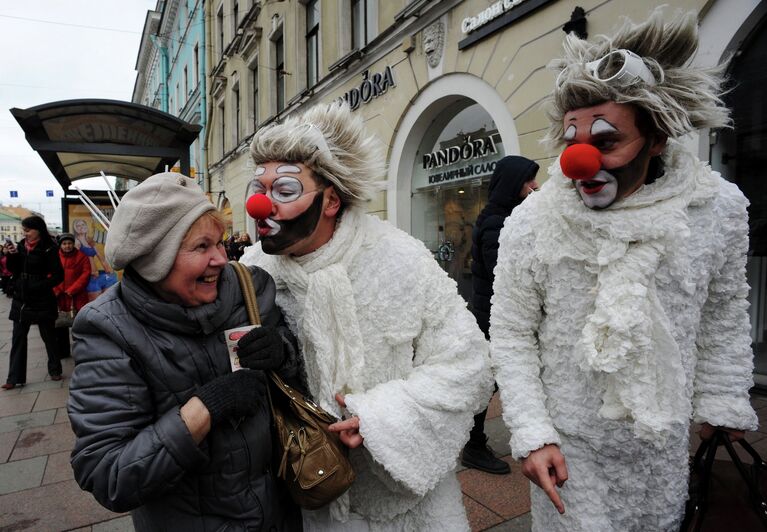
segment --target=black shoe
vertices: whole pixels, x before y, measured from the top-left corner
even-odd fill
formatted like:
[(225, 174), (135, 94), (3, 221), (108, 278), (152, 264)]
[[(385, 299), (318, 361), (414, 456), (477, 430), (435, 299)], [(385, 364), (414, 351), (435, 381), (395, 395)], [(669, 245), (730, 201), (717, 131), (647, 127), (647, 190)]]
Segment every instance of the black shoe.
[(492, 449), (486, 443), (480, 445), (470, 442), (464, 446), (461, 458), (461, 464), (466, 467), (475, 469), (489, 473), (501, 475), (510, 473), (510, 467), (508, 463), (494, 456)]

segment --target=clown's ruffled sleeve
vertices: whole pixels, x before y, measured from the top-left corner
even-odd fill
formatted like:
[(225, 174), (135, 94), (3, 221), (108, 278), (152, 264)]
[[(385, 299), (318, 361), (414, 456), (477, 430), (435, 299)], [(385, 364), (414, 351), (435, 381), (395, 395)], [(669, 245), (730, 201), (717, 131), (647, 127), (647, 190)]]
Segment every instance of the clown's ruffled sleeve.
[(488, 345), (455, 285), (420, 242), (408, 238), (408, 242), (384, 243), (386, 252), (376, 267), (382, 278), (375, 281), (383, 288), (379, 296), (386, 299), (390, 317), (396, 316), (396, 323), (383, 319), (380, 326), (390, 341), (408, 350), (413, 368), (404, 378), (393, 378), (361, 393), (346, 395), (347, 410), (359, 417), (365, 448), (393, 479), (409, 491), (422, 496), (454, 469), (461, 449), (468, 439), (474, 413), (485, 408), (492, 392)]
[(528, 220), (522, 220), (518, 208), (507, 220), (500, 236), (491, 310), (490, 329), (492, 364), (504, 408), (503, 418), (511, 433), (510, 443), (513, 457), (518, 460), (547, 444), (560, 444), (560, 439), (545, 405), (545, 395), (540, 377), (541, 363), (537, 332), (541, 321), (543, 304), (541, 292), (534, 278), (533, 265), (533, 244), (532, 223)]
[(721, 253), (715, 259), (719, 267), (709, 284), (707, 300), (702, 310), (699, 332), (697, 339), (698, 356), (695, 370), (693, 410), (694, 422), (707, 422), (712, 425), (739, 429), (754, 430), (758, 425), (756, 415), (749, 401), (749, 390), (753, 384), (753, 357), (747, 299), (749, 288), (746, 278), (746, 256), (748, 249), (747, 201), (735, 185), (722, 181), (720, 196), (713, 210), (723, 218), (719, 227), (723, 244)]

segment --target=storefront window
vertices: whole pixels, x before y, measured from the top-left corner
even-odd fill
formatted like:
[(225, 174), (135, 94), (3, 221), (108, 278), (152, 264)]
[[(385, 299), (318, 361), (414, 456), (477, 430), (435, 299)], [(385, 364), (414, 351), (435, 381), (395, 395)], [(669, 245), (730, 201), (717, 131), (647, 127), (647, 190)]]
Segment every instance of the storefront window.
[(488, 183), (497, 161), (504, 156), (503, 144), (492, 118), (478, 103), (462, 98), (435, 118), (423, 139), (414, 164), (412, 183), (412, 234), (423, 241), (439, 263), (457, 283), (460, 294), (470, 303), (472, 294), (471, 271), (471, 236), (475, 220), (486, 202)]
[(762, 387), (767, 387), (767, 188), (765, 184), (767, 180), (767, 103), (764, 98), (764, 88), (767, 83), (767, 73), (763, 67), (767, 54), (767, 32), (763, 32), (764, 20), (751, 34), (733, 60), (729, 75), (733, 89), (725, 97), (725, 101), (732, 110), (734, 129), (720, 131), (714, 134), (711, 155), (711, 165), (727, 179), (736, 183), (750, 201), (749, 214), (749, 235), (750, 243), (747, 273), (750, 286), (750, 306), (752, 337), (755, 359), (755, 382)]

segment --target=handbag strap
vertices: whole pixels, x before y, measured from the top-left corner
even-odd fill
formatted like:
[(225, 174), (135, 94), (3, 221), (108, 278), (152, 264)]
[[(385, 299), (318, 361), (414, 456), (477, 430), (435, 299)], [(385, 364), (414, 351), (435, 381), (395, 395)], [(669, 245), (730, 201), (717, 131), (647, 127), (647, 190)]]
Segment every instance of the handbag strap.
[[(737, 470), (748, 489), (752, 505), (762, 523), (767, 527), (767, 504), (760, 492), (757, 476), (751, 474), (736, 452), (727, 432), (718, 428), (709, 440), (702, 441), (693, 461), (695, 467), (700, 473), (702, 477), (702, 504), (701, 513), (704, 514), (707, 508), (708, 498), (708, 493), (710, 485), (713, 465), (718, 447), (724, 446)], [(765, 468), (765, 463), (753, 447), (744, 440), (736, 441), (752, 458), (755, 471)]]
[[(228, 263), (232, 266), (236, 273), (240, 284), (241, 290), (249, 319), (252, 325), (261, 325), (260, 314), (258, 308), (255, 288), (253, 284), (251, 273), (247, 267), (238, 261), (231, 261)], [(268, 377), (279, 386), (284, 386), (282, 379), (273, 371), (265, 371)], [(266, 388), (267, 396), (273, 418), (275, 415), (275, 407), (272, 399), (271, 390), (271, 386), (267, 385)]]
[(249, 319), (252, 325), (260, 325), (261, 321), (257, 303), (255, 288), (252, 280), (252, 276), (248, 268), (240, 262), (230, 260), (229, 264), (234, 268), (239, 280), (244, 301), (247, 311)]
[[(236, 261), (229, 261), (237, 274), (250, 321), (254, 325), (260, 325), (261, 322), (256, 299), (256, 295), (252, 280), (251, 274), (247, 267)], [(270, 370), (265, 372), (275, 386), (277, 390), (289, 398), (290, 400), (299, 402), (303, 407), (311, 411), (316, 415), (325, 418), (328, 423), (337, 421), (333, 416), (325, 411), (315, 403), (305, 397), (301, 394), (297, 394), (275, 371)], [(267, 386), (267, 394), (273, 415), (275, 410), (271, 394), (271, 386)]]

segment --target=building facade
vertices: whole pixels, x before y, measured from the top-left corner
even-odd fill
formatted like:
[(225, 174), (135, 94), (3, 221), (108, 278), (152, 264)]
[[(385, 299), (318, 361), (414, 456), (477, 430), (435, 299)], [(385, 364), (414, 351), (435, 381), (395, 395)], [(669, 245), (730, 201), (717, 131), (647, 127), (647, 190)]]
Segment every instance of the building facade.
[[(262, 27), (264, 23), (272, 24), (270, 17), (273, 2), (260, 2), (256, 0), (220, 0), (206, 3), (206, 40), (210, 43), (206, 50), (206, 61), (209, 84), (208, 105), (210, 121), (205, 141), (208, 157), (209, 190), (216, 206), (230, 218), (236, 231), (248, 231), (244, 218), (244, 196), (248, 181), (247, 176), (252, 174), (247, 155), (248, 142), (258, 127), (279, 117), (278, 105), (284, 108), (284, 100), (272, 102), (270, 96), (277, 97), (272, 85), (273, 78), (270, 74), (281, 64), (280, 71), (284, 71), (285, 40)], [(270, 53), (280, 54), (283, 63), (277, 63)], [(291, 2), (281, 2), (278, 9), (285, 9)], [(282, 84), (287, 76), (281, 74)], [(249, 235), (256, 236), (251, 227)]]
[(16, 244), (19, 241), (24, 238), (21, 222), (21, 218), (14, 214), (0, 211), (0, 240), (5, 241), (9, 240)]
[(589, 35), (609, 34), (624, 16), (641, 22), (656, 5), (699, 12), (701, 44), (695, 63), (710, 67), (732, 56), (729, 72), (736, 88), (727, 96), (735, 116), (735, 129), (721, 132), (702, 131), (686, 140), (699, 156), (741, 187), (751, 201), (752, 247), (748, 269), (758, 382), (767, 383), (767, 244), (767, 193), (762, 181), (767, 113), (762, 96), (764, 69), (757, 65), (766, 48), (764, 25), (767, 6), (757, 0), (670, 0), (637, 3), (630, 0), (583, 0), (575, 3), (562, 0), (262, 0), (213, 0), (205, 3), (209, 93), (207, 139), (209, 189), (218, 206), (231, 209), (234, 230), (256, 232), (244, 209), (254, 172), (246, 152), (255, 129), (317, 104), (344, 98), (375, 135), (389, 167), (381, 179), (385, 188), (368, 209), (422, 240), (469, 300), (471, 291), (470, 252), (472, 224), (486, 201), (488, 181), (498, 159), (508, 154), (520, 154), (540, 164), (539, 182), (546, 179), (546, 169), (557, 157), (540, 143), (548, 121), (540, 105), (555, 81), (546, 64), (560, 53), (565, 28)]
[(158, 0), (155, 10), (147, 13), (136, 65), (137, 75), (131, 102), (149, 106), (176, 116), (187, 122), (201, 125), (202, 129), (197, 140), (190, 146), (190, 175), (208, 192), (207, 186), (205, 142), (207, 115), (207, 89), (205, 71), (205, 28), (203, 0)]

